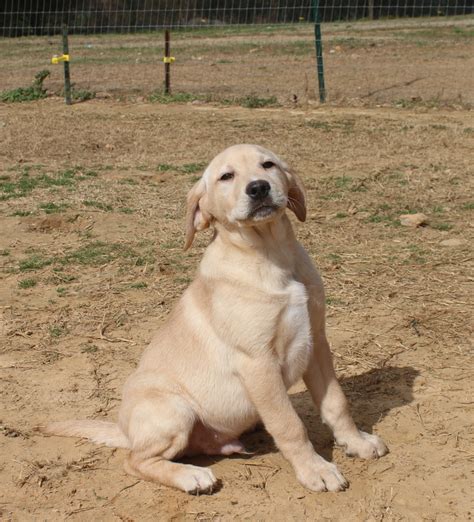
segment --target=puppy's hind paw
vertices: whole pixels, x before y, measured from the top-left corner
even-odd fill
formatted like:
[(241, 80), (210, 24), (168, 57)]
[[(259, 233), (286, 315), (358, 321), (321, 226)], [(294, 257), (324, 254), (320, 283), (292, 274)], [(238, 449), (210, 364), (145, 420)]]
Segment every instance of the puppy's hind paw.
[(203, 468), (190, 465), (187, 465), (182, 467), (176, 481), (176, 486), (180, 489), (192, 495), (211, 494), (217, 486), (218, 482), (211, 470), (208, 468)]

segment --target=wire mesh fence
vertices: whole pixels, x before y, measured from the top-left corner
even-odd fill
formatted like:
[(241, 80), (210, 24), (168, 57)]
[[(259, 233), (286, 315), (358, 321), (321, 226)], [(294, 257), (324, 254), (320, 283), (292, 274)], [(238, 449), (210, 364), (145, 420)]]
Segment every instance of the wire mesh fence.
[(175, 0), (5, 0), (0, 8), (1, 66), (0, 90), (11, 89), (29, 83), (39, 69), (51, 68), (51, 74), (47, 81), (48, 91), (59, 93), (63, 87), (61, 69), (51, 65), (52, 54), (61, 54), (61, 29), (66, 23), (70, 36), (71, 72), (75, 90), (103, 96), (149, 98), (161, 101), (164, 82), (164, 29), (171, 29), (171, 88), (177, 101), (232, 103), (236, 101), (255, 106), (278, 103), (289, 104), (318, 100), (314, 27), (317, 16), (323, 23), (323, 42), (329, 102), (385, 103), (418, 97), (422, 86), (424, 97), (467, 101), (470, 95), (464, 77), (469, 57), (467, 47), (472, 36), (474, 4), (471, 0), (279, 0), (261, 1), (239, 0), (213, 0), (209, 1)]
[(472, 0), (393, 0), (389, 1), (363, 0), (279, 0), (262, 1), (250, 0), (210, 0), (206, 1), (180, 0), (42, 0), (4, 0), (0, 15), (0, 36), (50, 35), (59, 33), (63, 24), (68, 24), (70, 33), (93, 34), (113, 32), (128, 33), (140, 31), (150, 31), (168, 28), (176, 29), (257, 24), (282, 24), (308, 22), (314, 21), (315, 9), (319, 9), (322, 22), (346, 21), (367, 18), (445, 16), (473, 14), (474, 9)]

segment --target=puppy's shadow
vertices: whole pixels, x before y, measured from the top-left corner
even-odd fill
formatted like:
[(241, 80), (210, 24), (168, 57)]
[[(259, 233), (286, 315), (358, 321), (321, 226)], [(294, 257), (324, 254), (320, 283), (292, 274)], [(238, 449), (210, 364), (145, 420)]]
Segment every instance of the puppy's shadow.
[[(364, 431), (371, 433), (375, 425), (388, 415), (391, 410), (407, 405), (413, 401), (413, 385), (415, 378), (419, 375), (419, 371), (411, 367), (397, 367), (388, 366), (371, 370), (359, 375), (342, 378), (339, 381), (348, 399), (352, 415), (358, 427)], [(327, 427), (323, 425), (308, 390), (290, 395), (292, 404), (308, 430), (309, 437), (318, 453), (328, 460), (332, 460), (334, 442), (332, 433)], [(253, 456), (271, 453), (278, 451), (271, 436), (262, 428), (258, 428), (254, 431), (243, 435), (240, 439), (246, 448), (251, 454), (246, 456), (240, 454), (233, 456), (237, 458), (249, 458)], [(194, 464), (208, 466), (226, 457), (220, 457), (198, 456), (186, 460)]]
[[(388, 415), (391, 410), (408, 404), (413, 401), (413, 385), (415, 378), (419, 375), (419, 371), (411, 367), (401, 367), (387, 366), (382, 368), (373, 369), (358, 375), (340, 378), (339, 381), (349, 402), (351, 413), (355, 422), (359, 429), (371, 433), (375, 425)], [(293, 405), (307, 427), (310, 438), (318, 452), (327, 459), (331, 461), (334, 444), (333, 435), (327, 426), (323, 425), (310, 396), (309, 390), (291, 395)]]

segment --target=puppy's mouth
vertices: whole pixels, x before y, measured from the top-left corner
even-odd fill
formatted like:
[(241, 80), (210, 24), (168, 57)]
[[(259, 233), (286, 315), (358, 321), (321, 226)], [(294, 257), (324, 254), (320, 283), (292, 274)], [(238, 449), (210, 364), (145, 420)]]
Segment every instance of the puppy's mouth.
[(249, 219), (258, 220), (264, 219), (270, 216), (276, 212), (279, 208), (278, 206), (272, 203), (262, 203), (257, 205), (249, 212), (248, 217)]

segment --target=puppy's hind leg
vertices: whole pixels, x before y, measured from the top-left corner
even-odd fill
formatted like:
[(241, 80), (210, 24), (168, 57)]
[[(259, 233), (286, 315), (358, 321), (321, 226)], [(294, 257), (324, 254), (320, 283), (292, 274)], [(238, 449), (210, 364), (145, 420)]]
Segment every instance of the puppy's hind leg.
[(152, 393), (148, 392), (146, 397), (142, 397), (128, 411), (128, 436), (131, 443), (131, 452), (125, 464), (125, 469), (128, 473), (143, 479), (157, 482), (164, 485), (176, 488), (191, 494), (211, 493), (216, 485), (217, 481), (210, 469), (206, 468), (172, 462), (171, 459), (181, 456), (185, 451), (196, 419), (190, 405), (183, 399), (177, 396), (160, 392)]

